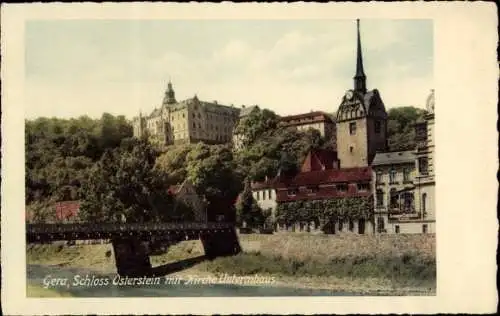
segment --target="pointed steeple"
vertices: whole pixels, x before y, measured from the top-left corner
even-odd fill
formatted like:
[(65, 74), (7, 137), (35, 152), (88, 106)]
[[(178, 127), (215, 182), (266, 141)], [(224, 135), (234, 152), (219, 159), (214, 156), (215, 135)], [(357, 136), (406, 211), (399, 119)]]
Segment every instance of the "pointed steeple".
[(364, 72), (362, 54), (359, 23), (359, 19), (357, 19), (357, 51), (356, 72), (354, 78), (354, 90), (360, 92), (365, 93), (366, 91), (366, 76)]
[(163, 104), (173, 104), (177, 103), (177, 102), (175, 98), (175, 93), (172, 87), (172, 83), (171, 82), (169, 78), (169, 80), (163, 102)]

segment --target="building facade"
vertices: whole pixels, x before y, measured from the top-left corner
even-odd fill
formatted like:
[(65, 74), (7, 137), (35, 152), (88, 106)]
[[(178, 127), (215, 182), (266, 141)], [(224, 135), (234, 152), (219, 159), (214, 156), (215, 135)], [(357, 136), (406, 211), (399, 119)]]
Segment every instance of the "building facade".
[(363, 167), (370, 165), (377, 151), (387, 151), (387, 115), (384, 104), (377, 89), (368, 92), (366, 85), (366, 76), (364, 72), (359, 27), (359, 19), (357, 22), (357, 53), (356, 72), (354, 78), (354, 89), (348, 90), (344, 96), (337, 112), (336, 122), (337, 150), (342, 168)]
[(171, 82), (169, 82), (162, 104), (159, 108), (155, 108), (149, 115), (143, 116), (141, 112), (138, 117), (133, 118), (133, 124), (134, 136), (139, 138), (147, 135), (151, 141), (159, 144), (168, 145), (182, 143), (190, 143), (203, 142), (209, 144), (231, 143), (233, 131), (235, 125), (238, 121), (241, 108), (219, 104), (217, 101), (209, 102), (199, 100), (196, 95), (192, 98), (183, 101), (177, 102)]
[(435, 208), (434, 141), (434, 90), (427, 99), (427, 112), (424, 116), (424, 120), (415, 124), (416, 146), (415, 150), (410, 151), (377, 153), (372, 164), (374, 181), (373, 192), (375, 199), (375, 205), (374, 212), (376, 229), (376, 233), (435, 233)]
[(421, 229), (431, 233), (435, 233), (436, 212), (435, 195), (435, 161), (434, 157), (435, 147), (434, 127), (435, 123), (434, 116), (434, 109), (435, 103), (434, 90), (432, 90), (427, 100), (426, 104), (427, 112), (423, 121), (416, 124), (416, 160), (417, 172), (415, 184), (416, 208), (423, 214), (426, 226)]
[(301, 131), (305, 131), (310, 129), (314, 129), (319, 131), (322, 137), (324, 137), (328, 141), (332, 141), (333, 146), (336, 146), (336, 127), (334, 119), (328, 114), (320, 111), (312, 111), (309, 113), (305, 113), (296, 115), (286, 116), (279, 119), (283, 127), (294, 127)]
[(266, 178), (265, 181), (259, 182), (251, 182), (252, 195), (259, 207), (263, 210), (270, 212), (273, 222), (276, 218), (276, 205), (277, 207), (276, 196), (275, 183), (274, 179), (270, 179)]
[(339, 163), (336, 152), (325, 150), (311, 150), (303, 162), (300, 172), (293, 177), (279, 175), (275, 181), (277, 209), (277, 226), (279, 230), (292, 231), (321, 232), (332, 233), (349, 232), (361, 234), (373, 233), (372, 194), (370, 188), (371, 184), (371, 167), (361, 167), (338, 169)]

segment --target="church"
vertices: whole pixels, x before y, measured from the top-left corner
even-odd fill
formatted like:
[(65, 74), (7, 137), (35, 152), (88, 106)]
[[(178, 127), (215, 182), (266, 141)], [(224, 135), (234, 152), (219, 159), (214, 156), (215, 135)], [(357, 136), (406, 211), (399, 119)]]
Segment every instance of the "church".
[[(336, 114), (335, 126), (336, 136), (336, 151), (327, 152), (311, 151), (306, 158), (300, 171), (292, 177), (279, 175), (275, 178), (264, 183), (252, 183), (252, 189), (259, 205), (266, 202), (266, 206), (272, 205), (277, 230), (318, 232), (328, 226), (328, 233), (351, 232), (360, 234), (371, 233), (427, 233), (434, 232), (435, 215), (434, 206), (434, 176), (429, 161), (433, 161), (434, 144), (433, 140), (434, 104), (434, 93), (428, 99), (428, 112), (424, 122), (417, 124), (417, 149), (405, 152), (388, 152), (387, 120), (388, 116), (380, 93), (377, 89), (369, 90), (366, 83), (367, 78), (364, 70), (359, 20), (357, 20), (357, 46), (355, 75), (352, 89), (348, 89), (342, 98)], [(259, 199), (262, 190), (267, 191), (268, 200)]]

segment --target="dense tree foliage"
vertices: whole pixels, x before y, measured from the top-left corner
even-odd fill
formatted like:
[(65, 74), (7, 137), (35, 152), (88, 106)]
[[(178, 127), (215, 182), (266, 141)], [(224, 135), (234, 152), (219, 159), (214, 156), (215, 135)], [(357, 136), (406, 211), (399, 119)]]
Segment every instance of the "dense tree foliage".
[(244, 223), (249, 227), (257, 227), (263, 224), (267, 217), (271, 214), (265, 214), (263, 210), (259, 206), (257, 202), (253, 197), (251, 187), (249, 182), (247, 181), (238, 201), (236, 205), (236, 214), (237, 216), (236, 221), (238, 225), (242, 225)]
[(388, 112), (388, 143), (390, 151), (394, 151), (411, 150), (415, 148), (415, 132), (414, 125), (418, 120), (422, 118), (425, 112), (423, 109), (408, 106), (406, 107), (401, 107), (391, 108)]
[(94, 163), (99, 159), (105, 150), (118, 146), (123, 138), (132, 136), (132, 128), (129, 122), (122, 116), (115, 117), (106, 113), (98, 120), (84, 116), (74, 119), (40, 118), (32, 121), (26, 120), (25, 125), (26, 171), (25, 175), (26, 189), (26, 203), (48, 199), (63, 200), (72, 200), (81, 198), (81, 187), (88, 177), (90, 169)]
[(122, 142), (122, 146), (112, 149), (108, 149), (97, 163), (92, 167), (88, 181), (84, 183), (83, 188), (85, 192), (80, 209), (80, 218), (85, 221), (98, 222), (137, 222), (160, 221), (191, 218), (193, 214), (174, 214), (174, 201), (167, 189), (170, 183), (167, 174), (158, 171), (154, 167), (158, 152), (145, 140), (128, 139)]

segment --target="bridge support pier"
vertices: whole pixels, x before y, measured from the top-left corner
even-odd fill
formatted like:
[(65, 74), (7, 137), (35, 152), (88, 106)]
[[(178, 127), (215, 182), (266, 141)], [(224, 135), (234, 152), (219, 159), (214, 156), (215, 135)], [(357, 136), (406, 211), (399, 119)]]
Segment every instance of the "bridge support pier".
[(129, 239), (116, 239), (112, 240), (113, 248), (115, 256), (115, 260), (118, 274), (122, 276), (139, 276), (148, 275), (151, 271), (152, 267), (149, 258), (148, 254), (139, 240)]
[(214, 232), (216, 233), (205, 232), (200, 235), (200, 238), (204, 248), (205, 254), (208, 258), (212, 259), (219, 256), (226, 256), (238, 254), (242, 250), (236, 233), (235, 227), (224, 232)]

